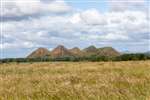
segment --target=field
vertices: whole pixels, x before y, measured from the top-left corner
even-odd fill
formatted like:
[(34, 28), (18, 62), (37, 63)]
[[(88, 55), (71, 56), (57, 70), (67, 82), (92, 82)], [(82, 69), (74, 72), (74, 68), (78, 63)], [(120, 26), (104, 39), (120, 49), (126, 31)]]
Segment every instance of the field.
[(0, 100), (150, 100), (150, 61), (131, 61), (127, 62), (55, 62), (33, 63), (18, 63), (0, 64)]

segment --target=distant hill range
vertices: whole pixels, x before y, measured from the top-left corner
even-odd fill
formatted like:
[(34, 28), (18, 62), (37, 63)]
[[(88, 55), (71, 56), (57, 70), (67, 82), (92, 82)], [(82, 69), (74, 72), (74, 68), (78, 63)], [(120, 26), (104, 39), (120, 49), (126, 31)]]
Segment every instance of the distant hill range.
[(150, 51), (149, 51), (144, 54), (150, 56)]
[(118, 51), (111, 47), (96, 48), (95, 46), (90, 46), (82, 50), (77, 47), (71, 48), (73, 49), (68, 49), (62, 45), (60, 45), (58, 46), (51, 51), (47, 50), (49, 49), (43, 48), (39, 48), (31, 53), (31, 54), (28, 55), (27, 58), (34, 58), (45, 57), (49, 57), (54, 58), (67, 56), (72, 57), (81, 57), (92, 56), (96, 55), (97, 56), (107, 56), (111, 57), (118, 56), (121, 54)]

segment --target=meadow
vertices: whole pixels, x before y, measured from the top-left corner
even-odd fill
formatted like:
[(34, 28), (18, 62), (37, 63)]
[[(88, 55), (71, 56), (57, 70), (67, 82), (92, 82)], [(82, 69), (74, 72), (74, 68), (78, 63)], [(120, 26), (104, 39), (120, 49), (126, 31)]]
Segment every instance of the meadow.
[(150, 61), (129, 61), (123, 62), (124, 61), (120, 62), (50, 62), (28, 63), (12, 63), (0, 64), (0, 100), (150, 100)]

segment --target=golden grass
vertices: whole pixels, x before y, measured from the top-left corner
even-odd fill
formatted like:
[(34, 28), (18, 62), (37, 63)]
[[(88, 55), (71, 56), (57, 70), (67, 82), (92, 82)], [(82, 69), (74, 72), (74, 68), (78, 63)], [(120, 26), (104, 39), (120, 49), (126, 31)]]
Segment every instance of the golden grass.
[(132, 61), (130, 62), (58, 62), (36, 63), (22, 63), (16, 64), (18, 63), (2, 64), (0, 66), (0, 100), (150, 100), (150, 61)]

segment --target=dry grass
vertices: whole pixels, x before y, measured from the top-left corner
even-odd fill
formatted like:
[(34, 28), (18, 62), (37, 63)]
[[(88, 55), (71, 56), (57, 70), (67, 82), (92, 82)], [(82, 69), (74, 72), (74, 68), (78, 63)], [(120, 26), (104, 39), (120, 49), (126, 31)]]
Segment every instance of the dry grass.
[(69, 62), (58, 62), (36, 63), (31, 64), (27, 63), (23, 63), (17, 64), (18, 63), (2, 64), (0, 66), (0, 100), (150, 100), (150, 61), (136, 61), (134, 62), (75, 62), (77, 63)]

